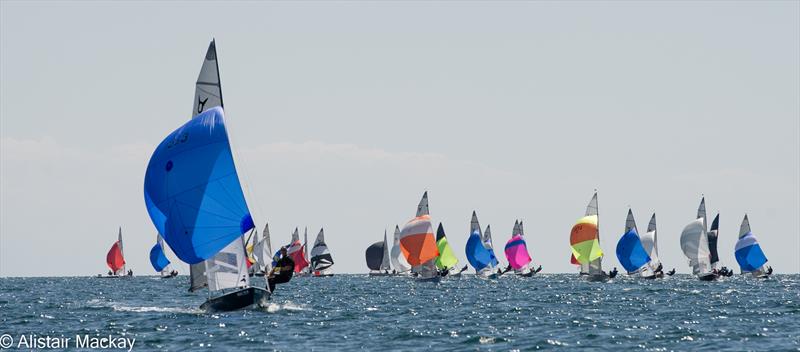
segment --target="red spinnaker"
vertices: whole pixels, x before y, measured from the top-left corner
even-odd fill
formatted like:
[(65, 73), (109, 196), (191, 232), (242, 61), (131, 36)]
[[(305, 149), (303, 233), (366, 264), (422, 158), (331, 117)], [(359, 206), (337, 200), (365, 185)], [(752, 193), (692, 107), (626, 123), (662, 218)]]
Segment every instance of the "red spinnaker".
[(115, 273), (122, 269), (125, 264), (125, 261), (122, 254), (120, 247), (119, 242), (115, 242), (110, 249), (107, 255), (107, 264), (111, 270)]

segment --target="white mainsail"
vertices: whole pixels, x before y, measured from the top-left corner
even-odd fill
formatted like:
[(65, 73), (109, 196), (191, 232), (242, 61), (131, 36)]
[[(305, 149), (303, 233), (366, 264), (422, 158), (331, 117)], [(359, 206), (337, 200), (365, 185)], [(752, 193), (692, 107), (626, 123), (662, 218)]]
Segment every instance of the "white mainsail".
[(199, 114), (213, 107), (219, 106), (223, 106), (221, 88), (216, 49), (214, 40), (211, 41), (196, 82), (196, 88), (193, 107), (192, 116)]
[(234, 288), (249, 287), (249, 276), (247, 272), (246, 257), (244, 247), (244, 240), (240, 239), (231, 243), (218, 253), (210, 260), (206, 260), (206, 277), (210, 291), (215, 291)]
[(391, 254), (390, 258), (393, 266), (397, 272), (406, 272), (412, 269), (410, 265), (407, 261), (401, 250), (399, 240), (400, 234), (400, 229), (397, 224), (394, 233), (393, 245), (391, 250)]
[[(598, 196), (596, 191), (588, 204), (585, 212), (585, 216), (597, 216), (597, 238), (599, 244), (601, 239), (600, 234), (599, 217)], [(581, 273), (587, 273), (591, 275), (601, 274), (605, 275), (602, 269), (602, 256), (586, 264), (581, 264)]]
[[(161, 277), (166, 277), (171, 275), (172, 271), (170, 264), (167, 264), (160, 272)], [(157, 233), (157, 242), (164, 252), (165, 256), (166, 254), (166, 248), (167, 248), (164, 244), (163, 239), (161, 235)]]
[(650, 265), (654, 270), (658, 268), (661, 264), (660, 260), (658, 256), (657, 243), (656, 218), (655, 212), (653, 214), (648, 225), (647, 232), (639, 236), (643, 246), (645, 250), (651, 259)]
[(381, 271), (387, 271), (391, 270), (389, 247), (387, 239), (387, 234), (385, 229), (383, 245), (383, 256), (380, 268)]
[(253, 250), (253, 254), (256, 260), (256, 272), (260, 272), (269, 273), (272, 269), (272, 251), (270, 239), (268, 224), (266, 224), (263, 232), (263, 236), (261, 240), (256, 243)]

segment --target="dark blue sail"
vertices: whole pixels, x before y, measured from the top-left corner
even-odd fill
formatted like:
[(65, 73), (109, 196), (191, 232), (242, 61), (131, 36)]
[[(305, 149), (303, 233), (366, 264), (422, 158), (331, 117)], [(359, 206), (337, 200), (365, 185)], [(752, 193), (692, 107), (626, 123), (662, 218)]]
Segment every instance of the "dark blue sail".
[(157, 230), (176, 255), (184, 262), (194, 264), (210, 258), (240, 236), (254, 227), (241, 187), (231, 151), (224, 120), (223, 111), (220, 107), (214, 107), (198, 115), (166, 137), (156, 149), (151, 158), (145, 175), (144, 194), (148, 212)]
[(170, 264), (169, 260), (165, 256), (162, 246), (157, 242), (153, 247), (150, 252), (150, 261), (155, 271), (160, 272)]
[(485, 247), (480, 235), (476, 230), (470, 236), (467, 242), (466, 249), (466, 256), (470, 264), (476, 271), (480, 271), (490, 265), (497, 265), (497, 260), (493, 252)]
[(631, 229), (620, 238), (616, 248), (616, 253), (620, 263), (626, 269), (628, 273), (634, 273), (648, 263), (651, 259), (644, 248), (638, 235), (635, 229)]

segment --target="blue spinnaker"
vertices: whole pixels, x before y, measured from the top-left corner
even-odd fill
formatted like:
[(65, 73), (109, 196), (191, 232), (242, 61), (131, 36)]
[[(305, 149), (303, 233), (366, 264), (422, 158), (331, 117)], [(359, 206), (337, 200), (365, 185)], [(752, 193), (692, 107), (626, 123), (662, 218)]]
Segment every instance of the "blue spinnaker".
[(735, 256), (742, 272), (750, 272), (755, 271), (763, 266), (768, 261), (756, 238), (753, 234), (748, 232), (748, 233), (739, 239), (735, 247)]
[(470, 264), (477, 271), (481, 270), (490, 265), (497, 265), (497, 260), (494, 254), (484, 246), (483, 241), (481, 240), (479, 232), (475, 231), (470, 236), (467, 242), (466, 249), (466, 256)]
[(148, 212), (157, 230), (176, 255), (184, 262), (194, 264), (210, 258), (240, 236), (255, 227), (244, 197), (236, 170), (224, 122), (223, 110), (219, 107), (214, 107), (198, 115), (166, 137), (156, 149), (151, 158), (145, 175), (144, 194)]
[(620, 262), (629, 274), (635, 272), (652, 260), (644, 248), (638, 235), (635, 229), (631, 229), (620, 238), (616, 248), (616, 254)]
[(162, 246), (157, 242), (152, 248), (150, 252), (150, 261), (155, 271), (160, 272), (170, 264), (169, 260), (165, 256)]

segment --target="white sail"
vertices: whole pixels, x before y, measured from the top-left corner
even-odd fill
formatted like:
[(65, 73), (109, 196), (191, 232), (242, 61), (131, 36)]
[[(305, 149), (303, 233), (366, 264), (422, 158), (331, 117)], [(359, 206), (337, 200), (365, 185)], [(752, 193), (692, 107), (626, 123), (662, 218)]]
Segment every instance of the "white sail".
[(689, 259), (689, 263), (693, 270), (693, 274), (698, 275), (703, 275), (711, 272), (710, 253), (708, 245), (707, 235), (703, 218), (698, 218), (690, 223), (683, 229), (680, 240), (681, 248), (685, 255)]
[(417, 217), (424, 215), (429, 215), (429, 211), (428, 196), (427, 191), (425, 191), (422, 198), (419, 203), (418, 206), (416, 214)]
[[(597, 235), (599, 243), (600, 239), (599, 213), (598, 200), (598, 195), (596, 191), (588, 204), (585, 212), (585, 216), (589, 216), (594, 215), (598, 217), (597, 223), (598, 235)], [(602, 265), (602, 256), (592, 261), (587, 264), (581, 264), (581, 273), (587, 273), (593, 275), (603, 274)]]
[(127, 274), (126, 265), (124, 258), (125, 258), (124, 251), (122, 236), (121, 227), (119, 227), (118, 238), (120, 253), (123, 259), (123, 265), (120, 272), (115, 273), (119, 275), (123, 275)]
[(400, 235), (400, 231), (399, 226), (396, 225), (391, 253), (391, 261), (393, 266), (397, 272), (405, 272), (410, 270), (411, 266), (408, 262), (401, 250), (400, 245), (399, 239)]
[(629, 209), (626, 220), (625, 228), (623, 234), (627, 233), (628, 232), (632, 229), (636, 231), (637, 235), (639, 233), (635, 222), (635, 219), (632, 213), (632, 209), (629, 208)]
[(234, 241), (209, 260), (205, 261), (206, 266), (205, 271), (208, 287), (210, 291), (215, 291), (234, 288), (249, 287), (249, 277), (247, 273), (246, 257), (243, 238), (237, 241)]
[(524, 236), (524, 228), (523, 221), (521, 220), (519, 220), (519, 227), (518, 232), (520, 236)]
[(255, 246), (253, 251), (255, 256), (256, 260), (257, 271), (267, 273), (271, 272), (272, 268), (272, 251), (270, 239), (268, 224), (266, 224), (263, 233), (263, 237)]
[[(160, 275), (163, 277), (170, 276), (172, 271), (172, 270), (169, 263), (160, 271)], [(157, 233), (157, 244), (159, 244), (163, 251), (166, 256), (166, 248), (167, 248), (164, 244), (163, 239), (161, 235)]]
[(493, 244), (493, 242), (491, 234), (491, 230), (490, 225), (487, 225), (486, 229), (484, 233), (484, 246), (489, 249), (492, 250), (494, 249)]
[(294, 243), (295, 241), (299, 241), (299, 234), (297, 226), (291, 236), (291, 242)]
[(216, 48), (214, 39), (209, 46), (196, 83), (196, 89), (194, 97), (193, 111), (191, 116), (195, 116), (213, 107), (219, 106), (223, 106), (221, 89), (221, 85), (218, 67)]
[(324, 239), (324, 230), (321, 228), (317, 236), (310, 254), (310, 270), (317, 271), (323, 271), (327, 270), (334, 264), (331, 255), (327, 246)]
[(391, 270), (389, 247), (387, 239), (387, 235), (386, 230), (384, 234), (383, 251), (383, 258), (380, 266), (380, 270), (383, 271), (387, 271)]
[(477, 231), (482, 242), (486, 241), (484, 236), (475, 211), (473, 211), (470, 226), (470, 235), (476, 232)]
[(703, 196), (700, 203), (698, 207), (697, 214), (696, 218), (702, 218), (703, 220), (704, 231), (707, 233), (708, 231), (708, 222), (706, 213), (706, 209), (705, 200)]
[(751, 232), (748, 216), (746, 213), (745, 215), (742, 222), (740, 226), (739, 238), (741, 238)]
[(651, 218), (646, 233), (639, 236), (643, 247), (648, 254), (652, 258), (650, 263), (653, 269), (656, 269), (661, 264), (658, 256), (657, 243), (656, 218), (655, 212)]

